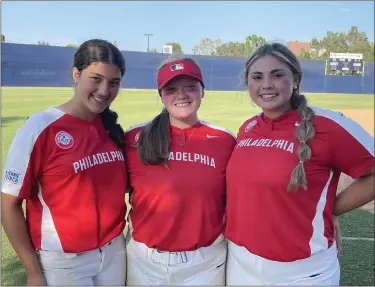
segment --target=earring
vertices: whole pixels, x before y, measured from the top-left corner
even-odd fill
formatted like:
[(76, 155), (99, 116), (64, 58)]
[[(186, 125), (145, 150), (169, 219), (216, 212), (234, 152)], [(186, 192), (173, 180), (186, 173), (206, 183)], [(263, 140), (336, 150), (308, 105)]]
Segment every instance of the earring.
[(297, 85), (295, 85), (294, 87), (295, 91), (297, 89)]

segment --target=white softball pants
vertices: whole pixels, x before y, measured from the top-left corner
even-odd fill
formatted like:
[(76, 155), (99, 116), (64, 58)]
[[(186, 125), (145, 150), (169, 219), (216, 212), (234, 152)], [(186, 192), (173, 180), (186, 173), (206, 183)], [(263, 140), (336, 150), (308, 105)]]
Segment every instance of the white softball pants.
[(122, 234), (102, 247), (91, 251), (80, 253), (68, 253), (45, 251), (37, 251), (37, 256), (41, 269), (46, 281), (47, 285), (71, 285), (75, 286), (80, 285), (90, 286), (105, 285), (111, 285), (124, 286), (126, 278), (126, 247), (124, 235)]
[(136, 241), (129, 236), (127, 247), (127, 279), (126, 283), (128, 286), (145, 285), (225, 285), (225, 270), (227, 251), (227, 242), (222, 235), (210, 246), (201, 248), (194, 251), (177, 252), (159, 251), (153, 248), (149, 248), (144, 244)]
[(337, 253), (336, 243), (327, 250), (318, 253), (306, 259), (298, 260), (291, 262), (278, 262), (265, 259), (249, 252), (245, 247), (241, 247), (228, 240), (228, 254), (226, 276), (226, 284), (229, 285), (333, 285), (338, 286), (340, 279), (340, 268)]

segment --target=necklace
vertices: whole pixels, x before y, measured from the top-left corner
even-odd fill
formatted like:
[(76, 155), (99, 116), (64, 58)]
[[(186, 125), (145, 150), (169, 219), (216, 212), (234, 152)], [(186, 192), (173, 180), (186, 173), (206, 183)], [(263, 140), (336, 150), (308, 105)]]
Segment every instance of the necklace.
[(195, 131), (196, 127), (195, 126), (192, 132), (188, 138), (189, 139), (186, 139), (184, 143), (179, 142), (175, 137), (171, 135), (172, 138), (182, 147), (184, 147), (187, 141), (191, 139)]

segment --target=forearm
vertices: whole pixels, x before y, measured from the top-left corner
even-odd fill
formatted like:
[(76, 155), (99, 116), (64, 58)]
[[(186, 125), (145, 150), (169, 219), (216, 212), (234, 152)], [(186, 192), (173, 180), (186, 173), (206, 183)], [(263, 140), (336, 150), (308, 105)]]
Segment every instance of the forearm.
[(337, 194), (335, 202), (334, 211), (335, 216), (339, 216), (345, 213), (360, 207), (370, 202), (375, 199), (374, 180), (374, 175), (372, 172), (371, 174), (361, 178), (355, 180), (346, 188)]
[(4, 204), (2, 201), (2, 212), (1, 210), (2, 222), (3, 228), (12, 246), (19, 257), (20, 261), (24, 266), (28, 274), (33, 274), (40, 273), (40, 268), (37, 259), (34, 247), (32, 245), (23, 211), (21, 206), (13, 204), (12, 205)]

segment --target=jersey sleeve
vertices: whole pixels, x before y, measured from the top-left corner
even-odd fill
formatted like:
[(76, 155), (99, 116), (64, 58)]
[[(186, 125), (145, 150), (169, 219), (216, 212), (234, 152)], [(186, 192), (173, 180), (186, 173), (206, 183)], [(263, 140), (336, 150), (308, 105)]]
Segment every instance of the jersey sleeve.
[(37, 194), (38, 186), (38, 177), (42, 169), (43, 159), (46, 155), (46, 150), (44, 146), (44, 133), (41, 133), (33, 127), (35, 124), (30, 118), (17, 132), (9, 148), (4, 167), (1, 190), (4, 193), (13, 195), (23, 199), (29, 199)]
[(354, 178), (358, 178), (368, 171), (375, 164), (374, 155), (374, 139), (364, 128), (354, 121), (339, 113), (335, 120), (337, 124), (335, 128), (329, 132), (331, 163), (336, 169)]

